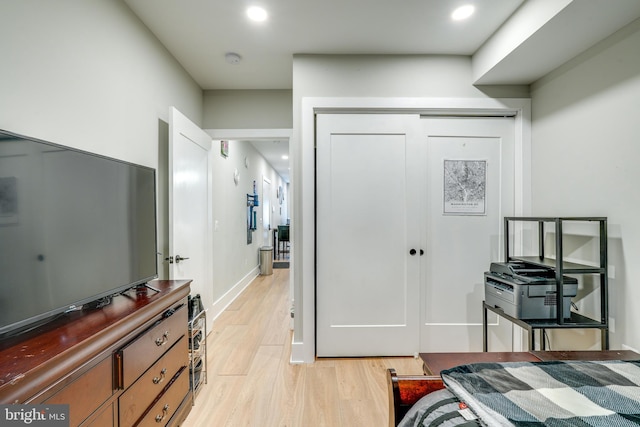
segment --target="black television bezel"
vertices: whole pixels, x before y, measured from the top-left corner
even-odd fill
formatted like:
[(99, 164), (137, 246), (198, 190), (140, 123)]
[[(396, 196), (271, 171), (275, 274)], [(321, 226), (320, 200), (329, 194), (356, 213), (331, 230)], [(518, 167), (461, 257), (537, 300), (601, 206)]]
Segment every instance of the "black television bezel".
[[(155, 274), (135, 280), (129, 283), (120, 285), (100, 293), (75, 301), (71, 303), (7, 325), (0, 325), (0, 341), (20, 335), (41, 327), (57, 319), (66, 314), (82, 310), (85, 305), (98, 301), (105, 298), (115, 296), (135, 287), (145, 284), (159, 277), (159, 266), (156, 258), (155, 269)], [(153, 175), (154, 189), (153, 194), (154, 204), (154, 246), (156, 255), (158, 248), (158, 193), (157, 170), (154, 168), (126, 161), (53, 142), (5, 130), (0, 128), (0, 144), (3, 140), (12, 139), (21, 139), (90, 156), (126, 165), (151, 171)]]

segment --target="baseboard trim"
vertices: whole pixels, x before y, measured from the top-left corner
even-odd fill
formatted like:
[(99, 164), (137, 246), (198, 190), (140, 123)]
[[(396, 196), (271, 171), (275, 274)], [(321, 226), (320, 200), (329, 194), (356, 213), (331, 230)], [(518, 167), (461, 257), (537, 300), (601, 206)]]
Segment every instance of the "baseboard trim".
[(211, 311), (211, 321), (214, 321), (246, 288), (259, 274), (259, 266), (256, 266), (221, 297), (213, 303)]
[(305, 348), (304, 343), (294, 341), (292, 336), (291, 352), (290, 361), (291, 364), (300, 364), (307, 363), (304, 356), (305, 352)]

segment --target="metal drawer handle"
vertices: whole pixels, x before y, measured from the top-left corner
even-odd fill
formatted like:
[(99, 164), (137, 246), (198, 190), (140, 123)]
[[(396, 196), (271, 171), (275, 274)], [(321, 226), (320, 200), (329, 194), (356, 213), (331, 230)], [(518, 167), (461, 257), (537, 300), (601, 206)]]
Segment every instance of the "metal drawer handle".
[(161, 338), (157, 338), (155, 341), (155, 343), (157, 346), (161, 346), (167, 343), (168, 341), (169, 331), (165, 331)]
[(166, 416), (168, 412), (169, 408), (169, 404), (165, 404), (162, 411), (164, 413), (156, 415), (155, 420), (158, 423), (162, 422)]
[(153, 381), (154, 384), (158, 384), (162, 382), (165, 379), (166, 369), (167, 368), (163, 368), (160, 373), (160, 377), (154, 377), (152, 381)]

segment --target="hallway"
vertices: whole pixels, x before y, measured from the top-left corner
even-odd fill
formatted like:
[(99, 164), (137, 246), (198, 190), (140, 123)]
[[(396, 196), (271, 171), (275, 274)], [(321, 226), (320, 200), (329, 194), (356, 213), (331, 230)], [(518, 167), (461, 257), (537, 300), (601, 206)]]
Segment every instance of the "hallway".
[(293, 365), (289, 363), (291, 342), (289, 303), (289, 269), (273, 269), (273, 275), (257, 277), (249, 286), (215, 321), (208, 337), (208, 380), (196, 398), (196, 403), (184, 424), (185, 427), (236, 426), (285, 427), (356, 427), (361, 426), (384, 427), (388, 426), (388, 400), (385, 370), (392, 366), (401, 374), (422, 374), (422, 362), (412, 358), (379, 358), (321, 359), (312, 364)]

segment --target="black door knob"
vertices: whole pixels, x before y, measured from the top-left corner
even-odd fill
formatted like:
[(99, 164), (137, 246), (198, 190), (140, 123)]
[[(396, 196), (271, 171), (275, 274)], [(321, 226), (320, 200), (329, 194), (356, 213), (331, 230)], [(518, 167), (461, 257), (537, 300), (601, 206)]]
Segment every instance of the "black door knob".
[(415, 249), (411, 249), (410, 251), (410, 255), (414, 256), (417, 252)]
[(420, 256), (423, 256), (424, 254), (424, 250), (422, 249), (420, 249)]

